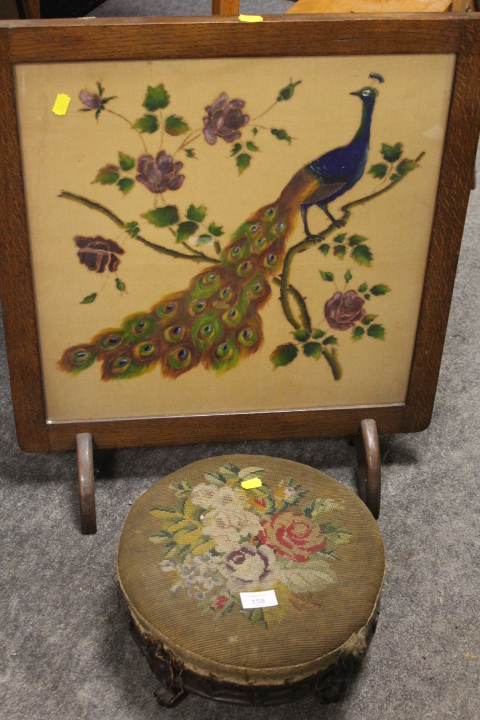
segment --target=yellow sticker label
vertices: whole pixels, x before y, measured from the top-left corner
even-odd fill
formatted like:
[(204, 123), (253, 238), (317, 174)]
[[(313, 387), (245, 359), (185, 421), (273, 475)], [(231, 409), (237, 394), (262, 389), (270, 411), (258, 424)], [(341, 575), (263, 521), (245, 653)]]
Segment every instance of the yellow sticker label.
[(263, 17), (259, 15), (251, 15), (239, 14), (238, 19), (242, 22), (250, 23), (254, 23), (263, 22)]
[(241, 484), (242, 488), (247, 489), (253, 489), (262, 486), (262, 482), (259, 477), (255, 477), (241, 482)]
[(68, 95), (64, 94), (58, 94), (53, 107), (52, 112), (59, 116), (64, 116), (66, 113), (70, 103), (71, 99)]

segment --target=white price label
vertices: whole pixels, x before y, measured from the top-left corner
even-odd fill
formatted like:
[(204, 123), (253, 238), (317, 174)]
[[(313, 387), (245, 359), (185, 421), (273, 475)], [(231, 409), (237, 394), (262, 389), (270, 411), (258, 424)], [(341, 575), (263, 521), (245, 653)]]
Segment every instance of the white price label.
[(277, 606), (278, 603), (274, 589), (269, 591), (249, 592), (241, 592), (240, 595), (242, 606), (245, 609), (263, 608)]

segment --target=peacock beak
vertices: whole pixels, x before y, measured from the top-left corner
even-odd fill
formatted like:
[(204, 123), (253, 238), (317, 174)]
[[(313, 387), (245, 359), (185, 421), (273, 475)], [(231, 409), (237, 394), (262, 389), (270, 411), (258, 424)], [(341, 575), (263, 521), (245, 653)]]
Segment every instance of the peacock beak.
[(350, 95), (360, 96), (361, 92), (362, 91), (354, 91), (356, 92), (351, 92)]

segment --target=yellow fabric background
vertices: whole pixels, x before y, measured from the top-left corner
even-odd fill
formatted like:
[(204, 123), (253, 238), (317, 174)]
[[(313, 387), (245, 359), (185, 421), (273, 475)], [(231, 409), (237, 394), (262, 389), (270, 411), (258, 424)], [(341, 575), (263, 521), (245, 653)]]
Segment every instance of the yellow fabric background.
[[(95, 419), (277, 409), (307, 408), (403, 402), (406, 394), (448, 112), (455, 59), (454, 55), (176, 60), (145, 62), (18, 65), (16, 71), (19, 122), (40, 335), (42, 367), (48, 420)], [(290, 146), (261, 129), (256, 140), (262, 151), (254, 154), (252, 166), (240, 176), (229, 154), (231, 146), (220, 140), (212, 148), (201, 138), (195, 144), (198, 160), (183, 159), (186, 179), (181, 189), (165, 197), (185, 210), (190, 203), (207, 205), (209, 218), (225, 228), (224, 245), (234, 228), (260, 206), (276, 199), (295, 171), (325, 152), (350, 141), (360, 122), (361, 102), (349, 93), (366, 85), (371, 71), (385, 76), (374, 112), (368, 166), (381, 160), (380, 143), (404, 142), (405, 154), (411, 158), (426, 150), (421, 166), (392, 191), (355, 211), (345, 230), (366, 235), (375, 258), (371, 268), (362, 268), (347, 257), (342, 262), (312, 249), (296, 258), (290, 281), (305, 294), (314, 324), (323, 318), (323, 305), (336, 289), (321, 280), (318, 270), (332, 271), (340, 280), (350, 268), (355, 289), (363, 281), (388, 284), (393, 291), (368, 303), (367, 312), (376, 314), (386, 329), (385, 342), (367, 338), (353, 344), (348, 331), (340, 336), (339, 356), (345, 375), (335, 383), (327, 363), (300, 356), (291, 366), (274, 370), (268, 356), (277, 345), (291, 340), (290, 328), (282, 312), (277, 288), (263, 312), (265, 342), (260, 351), (220, 378), (201, 366), (173, 381), (163, 378), (158, 369), (139, 378), (121, 382), (100, 382), (100, 363), (74, 377), (60, 371), (56, 364), (67, 346), (88, 341), (101, 329), (118, 327), (125, 316), (148, 309), (165, 294), (185, 288), (191, 277), (208, 266), (162, 256), (132, 240), (106, 217), (57, 196), (64, 189), (100, 202), (128, 222), (153, 207), (153, 195), (139, 184), (125, 197), (114, 187), (91, 184), (100, 166), (118, 162), (118, 150), (137, 157), (144, 152), (139, 138), (123, 120), (103, 112), (97, 125), (92, 113), (80, 113), (79, 93), (83, 88), (95, 93), (97, 79), (103, 83), (106, 96), (119, 96), (107, 106), (133, 120), (142, 115), (146, 87), (164, 82), (172, 101), (164, 114), (180, 114), (194, 127), (201, 127), (205, 108), (223, 92), (246, 101), (245, 111), (253, 118), (266, 109), (290, 80), (302, 80), (291, 100), (279, 104), (259, 121), (267, 127), (285, 128), (295, 140)], [(72, 237), (77, 235), (113, 238), (127, 250), (117, 273), (129, 292), (120, 296), (113, 279), (92, 273), (79, 263)], [(373, 191), (379, 182), (366, 174), (353, 190), (331, 204), (334, 215), (343, 204)], [(174, 247), (172, 234), (145, 224), (141, 232), (150, 240)], [(66, 117), (55, 116), (51, 110), (58, 92), (73, 98)], [(325, 218), (313, 207), (308, 218), (313, 232), (325, 228)], [(159, 151), (159, 133), (144, 137), (152, 155)], [(172, 154), (182, 139), (166, 136), (162, 147)], [(92, 292), (100, 293), (93, 305), (79, 305), (81, 299)], [(289, 245), (304, 237), (299, 222)]]

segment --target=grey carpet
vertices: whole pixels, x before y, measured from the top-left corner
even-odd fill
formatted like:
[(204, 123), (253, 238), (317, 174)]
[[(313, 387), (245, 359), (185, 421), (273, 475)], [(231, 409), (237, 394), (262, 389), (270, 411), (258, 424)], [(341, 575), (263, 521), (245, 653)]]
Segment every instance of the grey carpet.
[[(343, 702), (335, 706), (319, 706), (312, 697), (295, 705), (262, 710), (228, 707), (191, 696), (173, 711), (160, 710), (152, 696), (157, 684), (128, 633), (124, 609), (119, 605), (114, 577), (116, 544), (131, 503), (156, 479), (202, 456), (231, 452), (262, 453), (293, 459), (323, 470), (354, 488), (354, 452), (342, 439), (289, 442), (265, 442), (119, 451), (98, 458), (106, 469), (96, 481), (99, 532), (87, 538), (79, 534), (76, 489), (76, 461), (73, 453), (27, 455), (17, 449), (3, 340), (0, 352), (0, 539), (0, 717), (5, 720), (151, 720), (169, 716), (173, 720), (247, 720), (323, 719), (328, 720), (477, 720), (480, 716), (480, 592), (478, 468), (480, 464), (478, 370), (480, 299), (478, 280), (480, 268), (480, 190), (472, 192), (433, 419), (429, 429), (419, 435), (382, 437), (383, 495), (380, 525), (386, 547), (388, 567), (379, 627), (359, 678)], [(130, 3), (111, 0), (94, 13), (122, 14)], [(168, 6), (152, 0), (134, 5), (143, 13)], [(257, 12), (261, 3), (250, 4), (248, 12)]]

